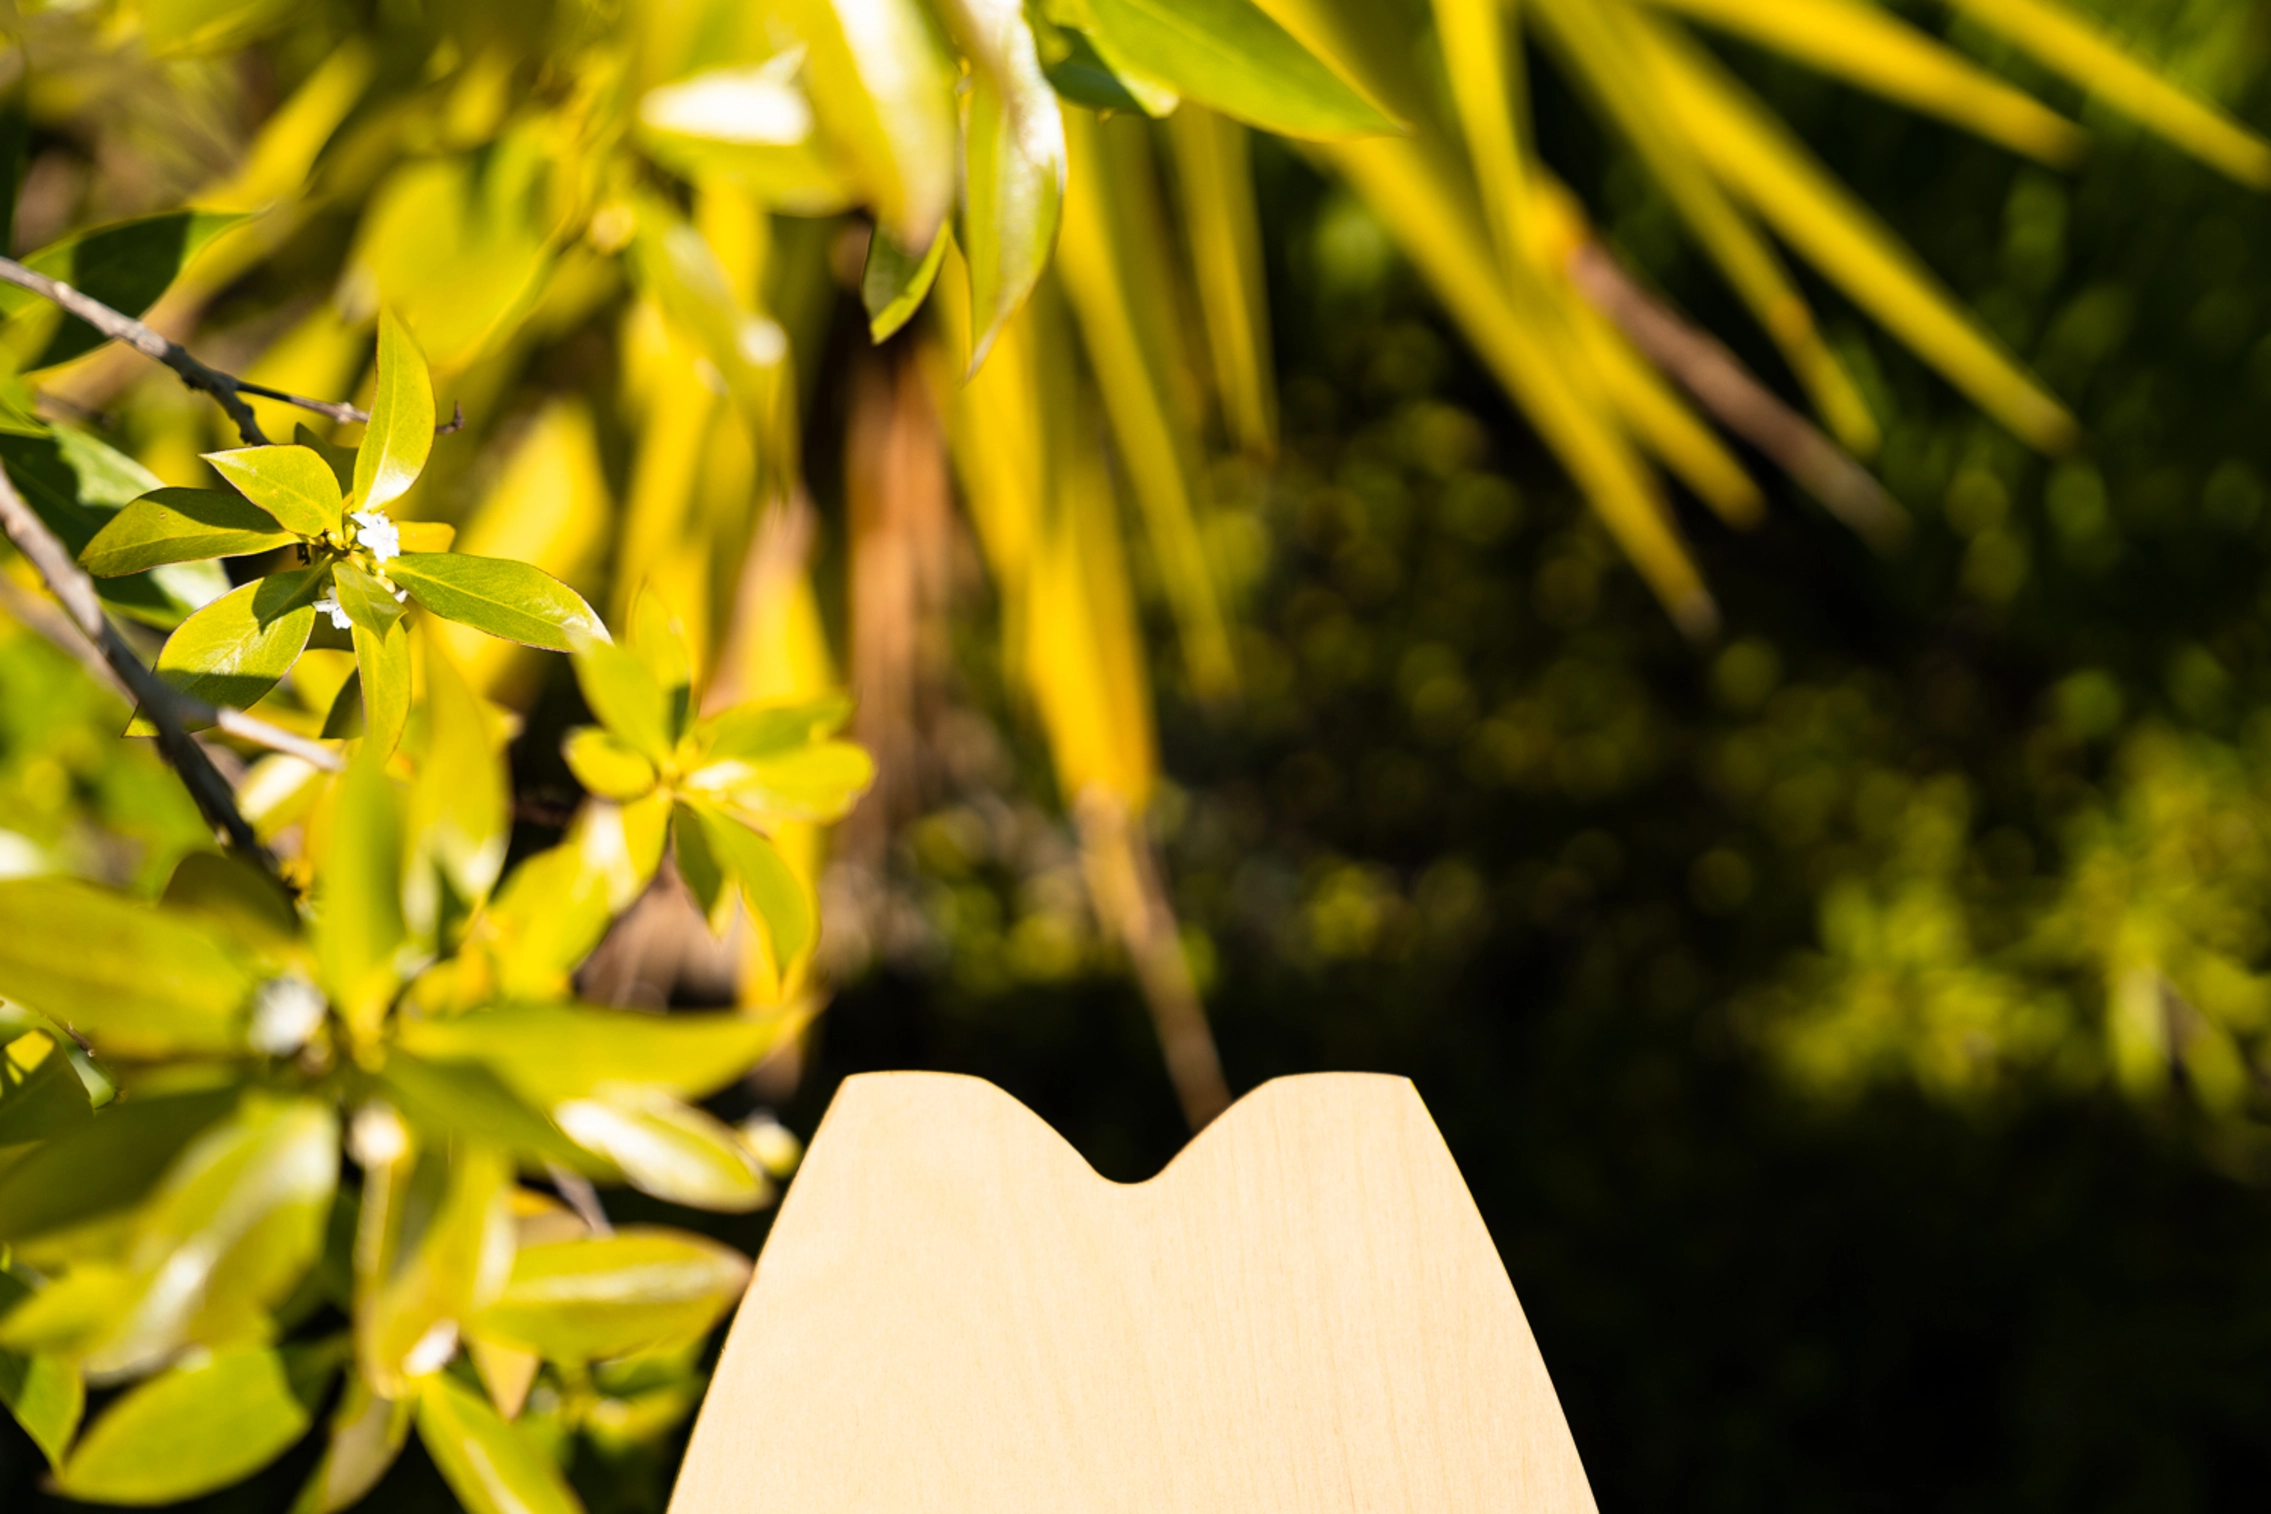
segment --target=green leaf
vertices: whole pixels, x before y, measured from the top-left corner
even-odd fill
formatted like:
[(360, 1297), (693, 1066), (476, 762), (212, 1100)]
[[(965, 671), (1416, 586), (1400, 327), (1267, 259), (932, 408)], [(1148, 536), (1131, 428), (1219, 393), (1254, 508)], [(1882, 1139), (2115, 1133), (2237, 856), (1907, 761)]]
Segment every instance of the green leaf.
[(365, 728), (361, 689), (361, 673), (359, 668), (350, 671), (334, 697), (318, 735), (324, 740), (351, 740), (361, 736)]
[(358, 510), (380, 509), (407, 492), (423, 470), (434, 441), (435, 403), (426, 361), (411, 334), (392, 310), (382, 310), (379, 322), (376, 384), (368, 423), (355, 461), (354, 490)]
[(87, 1089), (52, 1035), (43, 1033), (16, 1037), (0, 1050), (0, 1148), (49, 1139), (85, 1124), (93, 1113)]
[[(62, 426), (53, 426), (40, 435), (25, 435), (0, 429), (0, 458), (25, 500), (75, 556), (85, 550), (104, 526), (135, 499), (163, 487), (163, 481), (142, 465), (91, 436)], [(218, 562), (178, 562), (141, 573), (103, 580), (97, 587), (107, 607), (143, 623), (167, 629), (229, 590), (229, 581)]]
[(343, 533), (344, 502), (330, 464), (320, 453), (302, 445), (248, 447), (204, 454), (205, 460), (245, 497), (291, 531), (309, 537)]
[(749, 759), (712, 762), (689, 777), (688, 786), (762, 822), (778, 819), (825, 823), (841, 818), (874, 780), (873, 762), (863, 748), (848, 742), (828, 740)]
[[(139, 318), (161, 297), (185, 265), (216, 236), (247, 218), (235, 213), (180, 211), (121, 222), (73, 234), (24, 258), (25, 265), (73, 287), (114, 310)], [(22, 368), (27, 372), (59, 364), (102, 345), (108, 339), (75, 317), (64, 316)], [(32, 292), (12, 285), (0, 292), (0, 312), (14, 319), (29, 309), (44, 311), (54, 308)]]
[[(306, 647), (317, 615), (312, 605), (329, 570), (321, 566), (280, 572), (244, 585), (184, 620), (161, 649), (154, 670), (176, 688), (212, 704), (245, 708), (257, 702), (283, 677)], [(155, 727), (139, 714), (127, 730), (130, 735), (154, 734)]]
[(317, 875), (314, 928), (317, 957), (326, 987), (359, 1040), (373, 1039), (400, 978), (397, 957), (407, 938), (401, 903), (402, 832), (399, 801), (393, 781), (385, 773), (385, 755), (367, 740), (340, 779)]
[(682, 622), (666, 607), (659, 595), (649, 589), (639, 593), (633, 608), (628, 647), (662, 691), (667, 735), (673, 744), (686, 734), (692, 719), (692, 663)]
[(233, 1088), (117, 1101), (101, 1110), (86, 1125), (37, 1147), (0, 1176), (0, 1244), (16, 1245), (100, 1219), (141, 1201), (188, 1143), (235, 1108), (241, 1091)]
[(467, 1139), (504, 1148), (531, 1161), (559, 1163), (580, 1170), (590, 1165), (588, 1158), (547, 1116), (532, 1106), (491, 1068), (475, 1061), (425, 1059), (398, 1048), (390, 1054), (379, 1078), (388, 1095), (415, 1127), (430, 1134)]
[(13, 1349), (52, 1351), (83, 1360), (88, 1370), (108, 1377), (144, 1372), (190, 1345), (224, 1346), (264, 1337), (271, 1330), (267, 1311), (291, 1291), (321, 1250), (324, 1224), (337, 1179), (338, 1129), (333, 1108), (323, 1101), (256, 1096), (184, 1147), (135, 1215), (116, 1264), (80, 1264), (0, 1323), (0, 1337)]
[(506, 1004), (447, 1018), (405, 1019), (397, 1030), (397, 1044), (435, 1062), (474, 1062), (490, 1068), (530, 1103), (547, 1108), (569, 1099), (587, 1097), (609, 1084), (649, 1087), (696, 1099), (723, 1088), (768, 1056), (806, 1023), (803, 1014), (748, 1015), (736, 1012), (676, 1012), (664, 1014), (560, 1004)]
[(167, 883), (161, 901), (168, 913), (195, 915), (217, 926), (238, 941), (263, 947), (293, 940), (302, 928), (292, 896), (274, 876), (236, 854), (197, 850), (181, 857)]
[(172, 563), (261, 552), (295, 540), (265, 512), (233, 492), (166, 487), (136, 500), (113, 517), (79, 555), (82, 565), (98, 577), (114, 577)]
[(720, 179), (751, 190), (762, 203), (781, 213), (803, 216), (833, 216), (852, 208), (854, 197), (827, 145), (817, 139), (811, 105), (802, 85), (803, 51), (792, 47), (752, 66), (709, 69), (648, 92), (638, 103), (638, 140), (657, 161), (691, 182)]
[[(42, 1452), (52, 1469), (61, 1466), (85, 1410), (85, 1387), (77, 1367), (57, 1357), (0, 1351), (0, 1400)], [(33, 1292), (27, 1284), (0, 1266), (0, 1315), (4, 1315)]]
[(426, 608), (446, 619), (466, 624), (495, 636), (548, 650), (568, 652), (577, 633), (606, 640), (605, 628), (590, 607), (574, 590), (537, 568), (518, 561), (450, 553), (406, 553), (389, 563), (388, 574)]
[(343, 495), (353, 490), (357, 449), (337, 445), (320, 436), (304, 423), (294, 423), (293, 444), (313, 450), (329, 464)]
[(521, 1345), (555, 1361), (586, 1362), (674, 1348), (698, 1342), (746, 1289), (751, 1265), (739, 1252), (703, 1237), (656, 1227), (625, 1228), (612, 1236), (523, 1247), (516, 1255), (511, 1278), (503, 1294), (475, 1322), (482, 1335)]
[(911, 257), (886, 233), (879, 229), (871, 235), (861, 281), (862, 300), (869, 317), (870, 340), (880, 344), (898, 331), (910, 319), (928, 295), (943, 261), (951, 233), (943, 225), (921, 258)]
[(418, 1433), (435, 1465), (468, 1514), (582, 1514), (581, 1507), (551, 1457), (528, 1434), (505, 1420), (482, 1398), (442, 1373), (425, 1380), (417, 1398)]
[(1050, 84), (1062, 99), (1099, 111), (1113, 111), (1160, 116), (1169, 114), (1178, 102), (1170, 90), (1163, 98), (1148, 98), (1156, 93), (1141, 83), (1123, 78), (1099, 53), (1086, 33), (1070, 27), (1057, 27), (1046, 39), (1051, 45), (1044, 50), (1043, 67)]
[(713, 933), (722, 934), (731, 920), (728, 910), (735, 881), (724, 858), (719, 855), (706, 827), (690, 808), (673, 803), (671, 835), (678, 873), (694, 898)]
[(1034, 39), (1015, 5), (1000, 7), (961, 0), (966, 28), (985, 35), (980, 67), (972, 75), (964, 123), (964, 199), (960, 242), (969, 268), (973, 333), (970, 371), (976, 371), (1002, 327), (1021, 305), (1045, 270), (1055, 246), (1066, 179), (1067, 149), (1059, 106), (1040, 65)]
[(811, 99), (829, 142), (849, 165), (882, 224), (902, 246), (928, 248), (951, 207), (955, 188), (953, 75), (920, 7), (911, 0), (798, 0), (787, 11), (806, 46)]
[(563, 741), (563, 754), (571, 771), (586, 790), (603, 798), (621, 801), (634, 800), (653, 790), (658, 779), (655, 764), (617, 739), (612, 733), (597, 727), (573, 728)]
[(584, 1148), (613, 1162), (635, 1187), (656, 1197), (697, 1208), (723, 1212), (748, 1212), (771, 1202), (773, 1186), (733, 1131), (702, 1111), (663, 1095), (626, 1088), (607, 1088), (594, 1097), (563, 1102), (554, 1114), (567, 1134)]
[(718, 860), (737, 883), (771, 950), (773, 962), (782, 969), (802, 957), (817, 936), (818, 910), (808, 886), (794, 872), (771, 841), (744, 824), (708, 806), (698, 805), (692, 807)]
[(220, 1489), (251, 1475), (293, 1445), (311, 1427), (312, 1415), (275, 1350), (218, 1354), (165, 1372), (128, 1391), (97, 1420), (56, 1477), (57, 1487), (70, 1497), (90, 1501), (144, 1506), (175, 1502)]
[(255, 983), (254, 971), (197, 922), (80, 882), (52, 879), (0, 879), (0, 996), (15, 999), (80, 1032), (107, 1052), (130, 1057), (241, 1050), (246, 1009)]
[(842, 727), (854, 707), (849, 696), (840, 692), (791, 702), (752, 702), (735, 706), (701, 723), (696, 732), (705, 754), (716, 760), (755, 759), (824, 738)]
[(674, 747), (665, 692), (646, 665), (628, 650), (602, 640), (581, 639), (573, 654), (573, 670), (586, 702), (599, 721), (626, 746), (658, 765), (669, 758)]
[(1296, 138), (1327, 140), (1400, 131), (1400, 125), (1338, 76), (1249, 0), (1089, 0), (1100, 51), (1141, 71), (1159, 76), (1183, 95), (1253, 125)]
[(407, 1439), (414, 1407), (409, 1401), (387, 1398), (375, 1393), (360, 1375), (351, 1374), (331, 1420), (326, 1448), (316, 1470), (293, 1507), (292, 1514), (334, 1514), (362, 1500), (393, 1465)]
[(433, 939), (440, 926), (443, 902), (434, 889), (443, 885), (461, 908), (484, 903), (503, 868), (510, 834), (510, 787), (503, 749), (504, 739), (430, 623), (419, 630), (426, 689), (426, 738), (411, 791), (412, 858), (406, 878), (405, 909), (421, 940)]
[[(425, 1143), (385, 1106), (366, 1106), (355, 1123), (365, 1176), (355, 1247), (355, 1327), (359, 1368), (375, 1389), (392, 1397), (409, 1397), (415, 1380), (436, 1374), (455, 1353), (464, 1321), (500, 1293), (509, 1274), (513, 1235), (509, 1205), (511, 1167), (502, 1149), (474, 1142)], [(393, 1121), (392, 1152), (376, 1152), (364, 1137), (367, 1124)]]
[(350, 561), (334, 564), (333, 581), (337, 602), (353, 623), (352, 633), (364, 715), (364, 737), (383, 755), (393, 752), (408, 718), (411, 696), (411, 669), (408, 631), (402, 606), (379, 580)]

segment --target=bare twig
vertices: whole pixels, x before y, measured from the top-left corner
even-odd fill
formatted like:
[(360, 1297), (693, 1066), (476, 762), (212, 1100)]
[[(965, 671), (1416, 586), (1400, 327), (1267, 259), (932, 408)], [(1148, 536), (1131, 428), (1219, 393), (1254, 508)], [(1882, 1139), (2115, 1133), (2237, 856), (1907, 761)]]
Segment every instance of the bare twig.
[(1724, 425), (1747, 440), (1878, 551), (1889, 551), (1906, 539), (1910, 518), (1866, 470), (1805, 418), (1766, 389), (1727, 348), (1645, 291), (1600, 243), (1586, 239), (1570, 253), (1566, 268), (1577, 290), (1660, 369), (1671, 376)]
[(172, 369), (188, 387), (209, 394), (229, 416), (246, 445), (265, 445), (269, 442), (249, 404), (242, 398), (240, 381), (202, 363), (181, 346), (136, 319), (123, 314), (64, 283), (7, 258), (0, 258), (0, 278), (44, 297), (109, 338), (117, 339)]
[[(337, 753), (237, 711), (218, 707), (174, 689), (145, 666), (104, 614), (92, 579), (72, 560), (66, 548), (24, 500), (0, 466), (0, 527), (42, 576), (76, 632), (101, 655), (111, 674), (156, 726), (159, 748), (178, 772), (210, 824), (227, 835), (233, 847), (273, 868), (273, 860), (237, 807), (231, 787), (187, 729), (190, 723), (205, 723), (333, 771), (343, 765)], [(51, 616), (45, 626), (37, 618), (27, 623), (52, 635)]]
[[(110, 338), (116, 339), (174, 370), (188, 387), (209, 394), (228, 414), (246, 445), (267, 445), (269, 441), (244, 395), (252, 395), (286, 404), (344, 423), (368, 423), (370, 413), (351, 404), (314, 399), (238, 378), (201, 362), (182, 346), (137, 319), (121, 313), (69, 285), (8, 258), (0, 257), (0, 279), (35, 292)], [(461, 402), (454, 406), (452, 420), (436, 428), (436, 436), (455, 434), (466, 422)]]

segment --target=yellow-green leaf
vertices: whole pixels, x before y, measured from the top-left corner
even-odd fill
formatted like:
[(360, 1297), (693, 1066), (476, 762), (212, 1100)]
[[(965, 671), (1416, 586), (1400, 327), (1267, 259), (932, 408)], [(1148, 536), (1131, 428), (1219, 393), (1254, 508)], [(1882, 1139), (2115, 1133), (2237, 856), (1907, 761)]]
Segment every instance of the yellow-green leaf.
[(759, 758), (829, 736), (842, 727), (853, 709), (849, 695), (834, 693), (813, 698), (790, 701), (755, 701), (737, 705), (704, 720), (697, 728), (697, 738), (706, 756), (718, 760)]
[(435, 404), (426, 361), (409, 331), (392, 310), (383, 310), (379, 322), (376, 383), (367, 426), (355, 460), (354, 487), (358, 510), (381, 509), (406, 492), (422, 472), (434, 442)]
[(952, 74), (921, 7), (909, 0), (797, 0), (786, 9), (806, 47), (811, 99), (825, 135), (852, 169), (880, 222), (903, 247), (929, 247), (952, 205), (955, 183)]
[(318, 871), (314, 917), (316, 954), (328, 989), (358, 1040), (372, 1040), (400, 978), (398, 956), (407, 936), (401, 902), (402, 831), (401, 808), (393, 781), (386, 775), (384, 754), (366, 742), (339, 781)]
[(1089, 0), (1100, 43), (1138, 69), (1158, 76), (1183, 95), (1251, 124), (1289, 136), (1323, 140), (1398, 131), (1398, 123), (1331, 70), (1260, 9), (1245, 0)]
[(874, 781), (874, 763), (865, 750), (849, 742), (827, 740), (748, 759), (714, 761), (689, 777), (686, 786), (758, 821), (789, 820), (825, 823), (841, 818)]
[(409, 1396), (416, 1380), (434, 1378), (457, 1351), (464, 1322), (500, 1292), (508, 1275), (513, 1242), (509, 1205), (510, 1164), (499, 1148), (477, 1143), (422, 1140), (388, 1105), (367, 1105), (355, 1115), (355, 1144), (365, 1175), (355, 1248), (355, 1334), (360, 1371), (376, 1390), (393, 1397)]
[(506, 1290), (475, 1322), (480, 1333), (529, 1348), (554, 1361), (583, 1362), (662, 1350), (697, 1342), (737, 1300), (747, 1285), (751, 1265), (739, 1252), (698, 1235), (640, 1226), (608, 1236), (525, 1247), (518, 1251)]
[(554, 651), (569, 652), (578, 633), (604, 640), (607, 633), (590, 606), (571, 588), (539, 569), (519, 561), (454, 553), (406, 553), (389, 563), (388, 575), (434, 614), (509, 640)]
[(0, 995), (21, 1002), (85, 1036), (105, 1051), (128, 1057), (221, 1052), (240, 1048), (256, 973), (199, 922), (84, 883), (55, 879), (0, 879)]
[(737, 883), (769, 946), (774, 963), (783, 969), (807, 952), (817, 934), (817, 908), (808, 885), (796, 873), (772, 842), (749, 826), (706, 804), (687, 804), (684, 808), (694, 816), (721, 871)]
[(171, 1163), (198, 1135), (235, 1109), (241, 1091), (224, 1089), (114, 1101), (77, 1129), (40, 1145), (0, 1175), (0, 1244), (18, 1246), (115, 1214), (141, 1201)]
[(565, 1101), (554, 1110), (560, 1125), (578, 1144), (615, 1164), (635, 1187), (660, 1199), (714, 1211), (746, 1213), (772, 1201), (773, 1185), (732, 1130), (698, 1109), (661, 1094), (609, 1087), (594, 1097)]
[(324, 1455), (291, 1514), (333, 1514), (356, 1503), (376, 1485), (395, 1461), (407, 1439), (413, 1408), (411, 1402), (379, 1396), (361, 1376), (351, 1374), (332, 1418)]
[(438, 1470), (469, 1514), (582, 1514), (581, 1507), (550, 1456), (529, 1435), (502, 1418), (484, 1399), (443, 1374), (428, 1378), (418, 1393), (416, 1419), (420, 1437)]
[(870, 237), (861, 283), (862, 302), (868, 314), (871, 340), (879, 344), (894, 334), (911, 318), (927, 296), (943, 262), (951, 232), (942, 227), (920, 259), (906, 254), (891, 236), (879, 230)]
[[(193, 614), (176, 629), (161, 649), (154, 668), (161, 678), (176, 688), (214, 705), (246, 707), (261, 699), (297, 660), (313, 631), (316, 613), (313, 603), (329, 569), (313, 567), (276, 573), (242, 586)], [(127, 734), (150, 735), (155, 728), (139, 715)]]
[(572, 658), (576, 679), (588, 706), (599, 721), (627, 747), (658, 764), (669, 757), (674, 744), (665, 692), (647, 666), (627, 649), (599, 639), (580, 639)]
[(590, 1096), (608, 1084), (651, 1087), (685, 1098), (700, 1098), (722, 1088), (757, 1064), (803, 1026), (802, 1014), (755, 1015), (731, 1012), (650, 1013), (565, 1004), (505, 1004), (453, 1017), (405, 1020), (398, 1030), (398, 1045), (432, 1062), (474, 1062), (487, 1066), (532, 1104), (543, 1107)]
[[(79, 1427), (85, 1404), (84, 1382), (75, 1365), (52, 1355), (24, 1355), (0, 1350), (0, 1400), (41, 1451), (52, 1469), (60, 1466)], [(31, 1289), (6, 1268), (0, 1268), (0, 1316), (29, 1296)]]
[(406, 913), (423, 941), (437, 929), (442, 904), (431, 890), (443, 884), (463, 907), (485, 902), (503, 867), (510, 831), (510, 794), (502, 737), (439, 636), (429, 624), (420, 630), (426, 693), (426, 740), (410, 795), (412, 857), (405, 888)]
[(606, 729), (586, 726), (572, 729), (563, 741), (563, 754), (572, 773), (588, 792), (610, 800), (625, 801), (636, 799), (653, 790), (658, 777), (654, 761), (628, 746)]
[(399, 1050), (390, 1054), (379, 1078), (393, 1101), (415, 1128), (432, 1136), (466, 1139), (506, 1149), (533, 1162), (556, 1162), (576, 1169), (587, 1165), (587, 1158), (540, 1109), (533, 1107), (493, 1068), (474, 1061), (431, 1060)]
[(336, 476), (328, 462), (313, 449), (297, 445), (248, 447), (205, 454), (205, 460), (250, 501), (290, 531), (309, 537), (342, 532), (344, 503)]
[(98, 577), (113, 577), (171, 563), (260, 552), (290, 543), (294, 538), (272, 516), (235, 492), (163, 487), (136, 500), (117, 513), (80, 554), (81, 564)]
[(340, 606), (353, 623), (351, 634), (356, 658), (364, 717), (364, 737), (382, 754), (391, 753), (400, 739), (409, 714), (412, 682), (408, 631), (401, 606), (383, 584), (355, 564), (342, 561), (334, 565), (334, 590)]
[[(176, 211), (76, 232), (25, 257), (26, 266), (60, 280), (117, 311), (140, 317), (156, 302), (192, 258), (217, 236), (247, 218), (240, 214), (199, 211)], [(25, 372), (53, 366), (100, 346), (108, 339), (75, 317), (60, 317), (38, 350), (20, 362)], [(32, 292), (10, 284), (0, 295), (0, 312), (15, 318), (30, 309), (45, 313), (53, 309)]]
[(133, 1388), (96, 1420), (55, 1479), (60, 1490), (73, 1499), (140, 1506), (171, 1503), (220, 1489), (251, 1475), (297, 1441), (312, 1424), (311, 1410), (294, 1386), (279, 1352), (264, 1350), (214, 1355), (167, 1371)]

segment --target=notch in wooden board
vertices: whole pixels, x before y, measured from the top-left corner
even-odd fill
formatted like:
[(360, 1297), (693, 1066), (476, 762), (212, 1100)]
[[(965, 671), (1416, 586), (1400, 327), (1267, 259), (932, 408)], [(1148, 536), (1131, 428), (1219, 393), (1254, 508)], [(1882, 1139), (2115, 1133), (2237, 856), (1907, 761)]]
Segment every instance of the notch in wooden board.
[(938, 1073), (889, 1073), (850, 1078), (832, 1103), (760, 1258), (694, 1430), (670, 1514), (1468, 1514), (1594, 1514), (1594, 1501), (1558, 1400), (1502, 1263), (1440, 1134), (1407, 1080), (1359, 1073), (1280, 1078), (1247, 1095), (1146, 1183), (1106, 1181), (1031, 1111), (988, 1082)]

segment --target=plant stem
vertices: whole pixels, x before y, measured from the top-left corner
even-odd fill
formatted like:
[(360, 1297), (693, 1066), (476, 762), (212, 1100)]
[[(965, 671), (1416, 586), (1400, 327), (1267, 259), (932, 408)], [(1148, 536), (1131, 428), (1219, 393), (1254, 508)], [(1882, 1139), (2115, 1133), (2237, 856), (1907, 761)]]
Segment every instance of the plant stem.
[[(343, 765), (337, 753), (233, 709), (215, 706), (171, 687), (145, 666), (104, 614), (93, 580), (72, 560), (66, 548), (26, 502), (0, 466), (0, 528), (34, 566), (60, 604), (71, 628), (100, 654), (110, 673), (156, 726), (159, 748), (179, 774), (208, 822), (227, 836), (232, 846), (273, 870), (274, 860), (237, 807), (231, 787), (187, 729), (190, 722), (210, 723), (227, 732), (335, 772)], [(52, 638), (62, 628), (33, 619), (28, 623)]]

